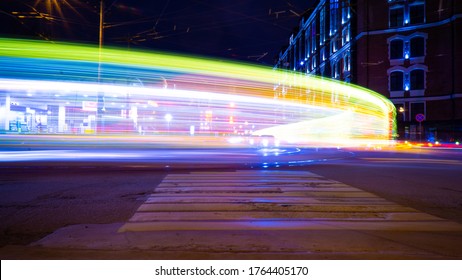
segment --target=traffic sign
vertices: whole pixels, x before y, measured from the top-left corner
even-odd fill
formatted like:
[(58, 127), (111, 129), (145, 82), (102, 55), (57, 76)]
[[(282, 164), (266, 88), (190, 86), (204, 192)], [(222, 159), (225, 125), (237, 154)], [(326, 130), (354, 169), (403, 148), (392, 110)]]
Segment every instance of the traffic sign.
[(425, 115), (420, 113), (415, 116), (416, 121), (420, 123), (421, 122), (425, 120)]

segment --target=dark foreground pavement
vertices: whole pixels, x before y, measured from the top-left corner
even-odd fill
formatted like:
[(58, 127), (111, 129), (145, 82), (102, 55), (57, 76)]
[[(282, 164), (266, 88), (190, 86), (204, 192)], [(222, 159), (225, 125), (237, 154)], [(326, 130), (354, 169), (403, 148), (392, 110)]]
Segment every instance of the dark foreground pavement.
[[(438, 203), (439, 198), (446, 195), (435, 193), (436, 200), (421, 203), (420, 198), (432, 196), (431, 181), (426, 186), (426, 190), (416, 195), (417, 199), (403, 191), (399, 192), (399, 184), (389, 192), (380, 190), (380, 186), (387, 185), (396, 166), (368, 167), (370, 162), (365, 160), (351, 166), (343, 162), (337, 162), (285, 169), (261, 170), (205, 170), (168, 172), (145, 168), (128, 170), (107, 168), (97, 169), (75, 169), (57, 168), (37, 170), (11, 169), (1, 174), (2, 193), (1, 200), (1, 244), (0, 255), (2, 259), (462, 259), (462, 225), (460, 221), (460, 209), (445, 212), (448, 203)], [(456, 173), (460, 167), (453, 161), (452, 167)], [(380, 179), (379, 172), (375, 168), (380, 168), (384, 178)], [(429, 214), (431, 208), (439, 209)], [(405, 181), (409, 185), (415, 182)]]
[[(390, 231), (365, 231), (353, 233), (349, 230), (325, 231), (320, 230), (279, 232), (281, 231), (223, 231), (209, 232), (205, 235), (200, 231), (166, 231), (153, 234), (114, 234), (121, 224), (114, 224), (98, 228), (99, 237), (105, 231), (118, 240), (112, 240), (105, 238), (103, 242), (112, 243), (104, 248), (98, 248), (98, 244), (94, 244), (88, 248), (70, 248), (66, 246), (52, 248), (45, 246), (28, 245), (30, 246), (9, 245), (1, 249), (2, 259), (129, 259), (152, 259), (157, 260), (196, 259), (250, 259), (254, 260), (265, 259), (278, 259), (282, 260), (297, 259), (309, 260), (338, 259), (356, 259), (360, 260), (377, 259), (419, 259), (444, 260), (461, 258), (460, 243), (462, 236), (461, 232), (418, 233), (414, 232)], [(158, 244), (150, 248), (119, 248), (114, 243), (127, 243), (133, 239), (146, 243)], [(89, 224), (87, 229), (94, 226)], [(281, 248), (282, 241), (285, 245)]]

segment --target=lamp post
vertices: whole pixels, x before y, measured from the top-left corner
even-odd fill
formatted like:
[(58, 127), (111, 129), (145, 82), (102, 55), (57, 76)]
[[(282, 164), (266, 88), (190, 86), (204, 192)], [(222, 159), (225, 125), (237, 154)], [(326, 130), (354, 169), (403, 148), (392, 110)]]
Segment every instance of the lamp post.
[[(399, 113), (397, 127), (398, 125), (398, 137), (404, 137), (404, 139), (407, 139), (407, 136), (405, 124), (405, 110), (403, 106), (400, 106), (398, 110)], [(402, 132), (404, 136), (399, 135), (401, 134)]]
[[(98, 69), (97, 78), (98, 86), (101, 82), (101, 63), (102, 55), (103, 41), (104, 19), (104, 1), (100, 0), (99, 24), (99, 36), (98, 59)], [(104, 132), (104, 124), (103, 115), (105, 110), (104, 97), (104, 92), (101, 92), (98, 87), (97, 100), (97, 119), (96, 126), (97, 124), (96, 130), (97, 134)]]
[(103, 43), (103, 33), (104, 15), (104, 1), (102, 0), (100, 2), (100, 12), (99, 29), (99, 49), (101, 50)]

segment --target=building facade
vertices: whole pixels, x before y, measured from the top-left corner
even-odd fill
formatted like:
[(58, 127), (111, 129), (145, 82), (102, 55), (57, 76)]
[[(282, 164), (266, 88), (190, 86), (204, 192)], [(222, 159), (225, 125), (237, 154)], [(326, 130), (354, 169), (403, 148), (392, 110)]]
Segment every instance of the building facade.
[(398, 138), (407, 140), (452, 141), (462, 140), (462, 52), (462, 36), (456, 36), (462, 33), (462, 1), (448, 0), (320, 0), (301, 20), (297, 31), (291, 35), (288, 47), (280, 52), (275, 68), (297, 71), (331, 78), (360, 85), (378, 92), (390, 99), (397, 107)]

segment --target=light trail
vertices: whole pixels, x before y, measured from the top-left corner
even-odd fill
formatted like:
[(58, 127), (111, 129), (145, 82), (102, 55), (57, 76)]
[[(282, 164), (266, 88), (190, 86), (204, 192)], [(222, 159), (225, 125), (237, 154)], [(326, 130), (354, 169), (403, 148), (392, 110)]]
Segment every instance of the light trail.
[[(13, 131), (32, 134), (59, 135), (73, 135), (76, 141), (84, 135), (110, 142), (122, 139), (140, 141), (145, 137), (157, 137), (156, 142), (174, 139), (180, 144), (188, 146), (204, 146), (204, 138), (212, 146), (224, 143), (268, 145), (268, 139), (275, 140), (273, 144), (305, 146), (357, 146), (373, 144), (389, 144), (394, 130), (395, 109), (393, 104), (379, 94), (359, 87), (322, 78), (239, 63), (216, 61), (170, 54), (107, 48), (103, 50), (101, 60), (98, 60), (98, 48), (94, 46), (11, 39), (0, 39), (0, 97), (2, 101), (0, 111), (0, 130)], [(102, 66), (101, 80), (98, 84), (98, 65), (100, 61)]]

